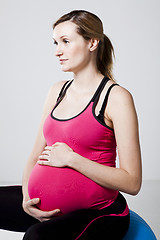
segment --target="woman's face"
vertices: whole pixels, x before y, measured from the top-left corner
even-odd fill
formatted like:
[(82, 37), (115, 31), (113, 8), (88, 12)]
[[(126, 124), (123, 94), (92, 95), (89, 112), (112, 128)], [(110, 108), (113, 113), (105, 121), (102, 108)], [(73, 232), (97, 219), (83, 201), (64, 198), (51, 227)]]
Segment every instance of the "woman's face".
[(53, 35), (54, 42), (56, 45), (55, 55), (59, 58), (61, 66), (62, 71), (67, 72), (72, 72), (76, 73), (81, 70), (87, 66), (89, 62), (91, 57), (90, 46), (90, 41), (86, 41), (83, 37), (76, 32), (77, 25), (69, 21), (66, 21), (59, 24), (54, 28)]

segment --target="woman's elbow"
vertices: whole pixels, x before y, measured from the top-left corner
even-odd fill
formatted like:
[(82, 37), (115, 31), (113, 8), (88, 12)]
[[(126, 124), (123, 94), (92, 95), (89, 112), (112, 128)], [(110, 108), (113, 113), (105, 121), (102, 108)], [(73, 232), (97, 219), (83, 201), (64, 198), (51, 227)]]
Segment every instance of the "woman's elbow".
[(141, 188), (142, 183), (142, 179), (141, 178), (139, 179), (134, 180), (133, 179), (132, 184), (128, 184), (130, 185), (129, 190), (129, 194), (134, 196), (138, 194)]
[(141, 185), (140, 185), (138, 186), (137, 186), (133, 189), (132, 190), (130, 194), (134, 196), (138, 194), (141, 188)]

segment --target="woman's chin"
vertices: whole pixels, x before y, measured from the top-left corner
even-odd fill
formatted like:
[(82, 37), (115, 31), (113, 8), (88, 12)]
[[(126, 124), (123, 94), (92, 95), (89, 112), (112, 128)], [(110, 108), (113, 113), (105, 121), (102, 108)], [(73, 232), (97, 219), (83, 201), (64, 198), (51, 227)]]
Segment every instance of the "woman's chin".
[(70, 69), (61, 67), (63, 68), (60, 69), (64, 72), (74, 72)]

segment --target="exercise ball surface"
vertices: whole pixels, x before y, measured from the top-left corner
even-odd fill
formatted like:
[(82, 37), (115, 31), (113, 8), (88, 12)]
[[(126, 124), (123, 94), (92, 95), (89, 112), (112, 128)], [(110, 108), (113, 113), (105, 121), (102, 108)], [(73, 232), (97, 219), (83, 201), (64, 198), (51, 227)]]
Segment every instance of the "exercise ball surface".
[(130, 211), (130, 223), (129, 228), (123, 240), (157, 240), (155, 235), (150, 227), (138, 214), (131, 210)]

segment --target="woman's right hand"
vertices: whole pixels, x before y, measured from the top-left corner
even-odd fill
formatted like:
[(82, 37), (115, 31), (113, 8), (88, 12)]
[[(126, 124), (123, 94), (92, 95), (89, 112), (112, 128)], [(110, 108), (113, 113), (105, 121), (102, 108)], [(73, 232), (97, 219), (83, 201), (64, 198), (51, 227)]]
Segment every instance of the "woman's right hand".
[(49, 220), (53, 218), (56, 214), (60, 213), (60, 209), (56, 209), (51, 211), (43, 211), (39, 209), (38, 209), (36, 205), (40, 202), (40, 199), (38, 198), (33, 198), (35, 199), (26, 200), (28, 201), (24, 200), (23, 201), (23, 208), (26, 213), (33, 217), (37, 219), (41, 222)]

